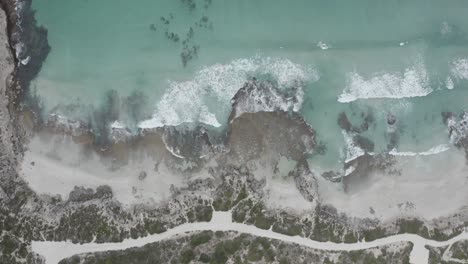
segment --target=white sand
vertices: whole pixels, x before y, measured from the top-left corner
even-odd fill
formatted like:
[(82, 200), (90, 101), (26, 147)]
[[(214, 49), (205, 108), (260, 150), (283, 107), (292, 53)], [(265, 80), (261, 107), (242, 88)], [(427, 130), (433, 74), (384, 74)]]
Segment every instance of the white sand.
[(264, 199), (265, 205), (270, 208), (292, 209), (296, 212), (310, 211), (314, 209), (315, 204), (306, 200), (297, 188), (293, 179), (271, 179), (267, 181), (266, 192), (266, 196)]
[[(117, 169), (111, 169), (94, 153), (84, 153), (82, 147), (72, 142), (68, 136), (55, 136), (49, 140), (41, 140), (36, 136), (30, 142), (24, 157), (20, 174), (28, 183), (31, 188), (38, 193), (44, 193), (53, 195), (60, 194), (63, 199), (67, 199), (69, 192), (76, 186), (82, 186), (94, 189), (100, 185), (109, 185), (112, 189), (115, 197), (126, 206), (136, 203), (155, 203), (168, 197), (171, 184), (178, 186), (183, 184), (182, 176), (176, 175), (167, 169), (163, 162), (158, 163), (158, 170), (154, 170), (156, 162), (150, 154), (144, 153), (133, 153), (129, 164)], [(139, 180), (138, 176), (143, 170), (148, 176), (143, 180)]]
[[(445, 216), (456, 212), (460, 207), (465, 206), (468, 198), (466, 171), (468, 170), (463, 152), (455, 149), (446, 150), (442, 151), (435, 151), (439, 154), (429, 155), (425, 152), (421, 153), (405, 152), (401, 156), (397, 156), (397, 168), (401, 169), (401, 175), (397, 175), (381, 173), (373, 173), (368, 180), (362, 182), (359, 187), (351, 188), (347, 194), (343, 192), (341, 184), (335, 184), (318, 177), (320, 195), (323, 203), (328, 203), (334, 206), (340, 211), (356, 217), (377, 217), (383, 220), (406, 215), (423, 217), (429, 219)], [(376, 213), (371, 213), (370, 206)]]

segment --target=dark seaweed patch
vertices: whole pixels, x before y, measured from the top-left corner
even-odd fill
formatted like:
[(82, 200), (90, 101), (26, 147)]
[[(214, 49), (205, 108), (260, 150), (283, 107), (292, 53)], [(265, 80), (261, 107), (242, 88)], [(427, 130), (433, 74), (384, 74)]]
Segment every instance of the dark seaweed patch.
[(149, 111), (147, 96), (142, 91), (138, 90), (133, 91), (129, 96), (123, 97), (119, 96), (118, 92), (114, 90), (110, 90), (105, 95), (103, 101), (99, 107), (92, 112), (88, 123), (92, 130), (95, 136), (95, 142), (98, 146), (105, 147), (111, 143), (110, 134), (110, 124), (117, 120), (122, 120), (123, 118), (130, 127), (130, 128), (135, 127), (138, 122), (146, 118)]
[[(149, 26), (149, 30), (156, 32), (160, 29), (165, 29), (160, 31), (164, 32), (163, 35), (166, 39), (174, 43), (174, 45), (179, 45), (181, 42), (181, 49), (180, 56), (183, 67), (186, 67), (191, 60), (198, 57), (198, 53), (200, 49), (200, 45), (195, 42), (196, 29), (207, 30), (213, 30), (213, 24), (205, 13), (192, 24), (189, 25), (184, 38), (182, 32), (174, 30), (172, 27), (173, 21), (175, 17), (172, 12), (169, 15), (160, 17), (158, 24), (152, 22)], [(192, 13), (197, 7), (197, 0), (181, 0), (184, 7), (188, 8), (189, 12)], [(211, 6), (212, 2), (211, 0), (204, 0), (202, 3), (205, 11)]]
[(180, 39), (178, 34), (177, 33), (165, 31), (165, 34), (166, 38), (176, 43), (179, 42), (179, 38)]
[(182, 3), (188, 8), (190, 12), (194, 11), (196, 8), (196, 1), (194, 0), (181, 0)]
[(122, 106), (124, 113), (128, 116), (131, 121), (136, 123), (146, 118), (147, 118), (147, 114), (149, 110), (148, 107), (148, 99), (146, 95), (140, 90), (135, 90), (127, 97), (122, 100)]
[(107, 146), (111, 143), (109, 135), (110, 134), (109, 125), (113, 122), (118, 119), (119, 115), (119, 110), (120, 100), (118, 94), (118, 92), (114, 90), (110, 90), (105, 94), (104, 101), (98, 109), (94, 111), (92, 118), (92, 125), (96, 139), (95, 137), (96, 142), (95, 143), (100, 146)]

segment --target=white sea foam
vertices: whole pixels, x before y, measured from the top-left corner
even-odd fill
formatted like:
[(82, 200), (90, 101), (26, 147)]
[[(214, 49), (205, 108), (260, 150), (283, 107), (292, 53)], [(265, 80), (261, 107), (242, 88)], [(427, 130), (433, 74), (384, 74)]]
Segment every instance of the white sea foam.
[(356, 144), (355, 143), (353, 139), (353, 136), (349, 134), (345, 131), (342, 131), (342, 132), (346, 145), (344, 157), (345, 155), (345, 163), (348, 163), (365, 154), (365, 151)]
[(429, 85), (429, 80), (426, 68), (423, 63), (417, 63), (412, 67), (408, 68), (402, 73), (379, 73), (368, 79), (355, 72), (349, 74), (346, 87), (343, 92), (338, 98), (338, 102), (347, 103), (360, 99), (385, 98), (395, 98), (418, 97), (425, 96), (433, 92)]
[(319, 41), (317, 45), (320, 49), (325, 50), (329, 49), (329, 47), (325, 42)]
[(124, 142), (131, 138), (132, 137), (132, 133), (128, 126), (126, 124), (116, 120), (110, 126), (110, 138), (112, 142), (116, 143), (120, 142)]
[(21, 64), (26, 65), (28, 64), (31, 58), (30, 56), (27, 56), (25, 59), (21, 60)]
[(199, 116), (199, 120), (201, 123), (208, 124), (215, 127), (220, 127), (221, 125), (216, 118), (215, 114), (211, 113), (206, 106), (207, 105), (202, 105), (201, 107), (201, 111)]
[(58, 114), (50, 114), (48, 117), (47, 121), (47, 125), (56, 129), (68, 132), (69, 133), (76, 136), (81, 134), (86, 130), (86, 126), (81, 122), (76, 120), (69, 119), (66, 117), (62, 115)]
[(111, 128), (119, 129), (123, 129), (126, 128), (125, 124), (121, 123), (121, 122), (117, 120), (115, 121), (111, 124)]
[(296, 112), (300, 110), (303, 102), (303, 97), (304, 93), (301, 87), (297, 87), (291, 88), (292, 95), (281, 94), (272, 84), (265, 82), (260, 83), (252, 82), (247, 86), (248, 90), (239, 97), (236, 94), (236, 104), (233, 110), (236, 114), (232, 118), (236, 118), (244, 113), (253, 113), (263, 111), (267, 112), (280, 111), (287, 111), (291, 110)]
[(166, 149), (174, 156), (181, 159), (185, 159), (186, 158), (179, 154), (180, 152), (177, 148), (173, 148), (167, 144), (163, 136), (162, 140), (164, 144)]
[(14, 45), (14, 46), (16, 57), (19, 58), (22, 53), (24, 48), (24, 44), (21, 42), (19, 42)]
[(452, 28), (448, 22), (444, 21), (441, 26), (440, 32), (442, 36), (446, 36), (450, 34), (452, 32)]
[[(346, 146), (344, 154), (345, 162), (346, 163), (350, 162), (361, 156), (367, 153), (355, 143), (353, 139), (353, 135), (344, 131), (342, 131)], [(418, 152), (401, 152), (394, 149), (387, 153), (396, 156), (425, 156), (438, 154), (446, 151), (450, 149), (448, 145), (444, 144), (439, 145), (435, 146), (426, 151)], [(350, 174), (355, 168), (351, 167), (345, 172), (345, 176)], [(369, 155), (373, 155), (376, 153), (368, 152)]]
[(451, 74), (457, 79), (461, 79), (468, 80), (468, 59), (457, 59), (451, 63), (450, 70)]
[(445, 84), (446, 84), (446, 88), (450, 90), (452, 90), (454, 87), (454, 83), (451, 77), (449, 76), (447, 76)]
[(169, 81), (169, 88), (157, 105), (154, 113), (151, 119), (141, 122), (138, 127), (145, 128), (160, 127), (166, 125), (177, 125), (186, 122), (193, 122), (198, 121), (216, 127), (222, 126), (218, 120), (221, 117), (226, 118), (231, 106), (230, 100), (249, 78), (261, 75), (267, 75), (277, 82), (281, 89), (293, 86), (298, 82), (303, 82), (312, 81), (318, 79), (318, 75), (316, 71), (310, 67), (305, 67), (298, 64), (294, 63), (287, 59), (282, 59), (258, 56), (253, 58), (236, 59), (227, 64), (217, 64), (207, 67), (202, 68), (195, 76), (192, 80), (183, 82)]
[(353, 172), (355, 171), (356, 167), (352, 166), (349, 166), (346, 170), (345, 168), (344, 176), (348, 176), (349, 175)]
[(395, 156), (424, 156), (438, 154), (446, 151), (449, 150), (449, 146), (445, 145), (446, 144), (442, 144), (433, 147), (426, 151), (420, 152), (399, 152), (395, 149), (392, 150), (388, 153)]

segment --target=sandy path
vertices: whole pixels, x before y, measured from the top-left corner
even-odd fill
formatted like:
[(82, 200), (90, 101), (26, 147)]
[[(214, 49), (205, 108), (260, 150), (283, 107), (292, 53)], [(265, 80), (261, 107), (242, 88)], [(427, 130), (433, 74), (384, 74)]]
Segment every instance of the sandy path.
[(424, 263), (428, 263), (429, 251), (423, 246), (428, 245), (436, 247), (450, 245), (460, 240), (468, 239), (468, 232), (465, 232), (449, 240), (440, 242), (426, 239), (416, 235), (410, 234), (403, 234), (391, 236), (369, 242), (359, 242), (350, 244), (326, 242), (320, 242), (297, 236), (289, 236), (273, 232), (274, 231), (259, 229), (254, 226), (237, 223), (232, 223), (231, 212), (214, 212), (211, 222), (183, 224), (160, 234), (156, 234), (141, 238), (135, 239), (127, 239), (119, 243), (100, 243), (74, 244), (70, 242), (62, 242), (32, 241), (32, 247), (33, 251), (45, 257), (47, 264), (56, 264), (62, 259), (80, 253), (127, 249), (133, 247), (140, 247), (146, 244), (168, 239), (178, 235), (182, 235), (187, 232), (210, 230), (215, 231), (235, 231), (252, 235), (289, 242), (316, 249), (327, 250), (339, 250), (348, 251), (366, 249), (397, 242), (412, 242), (414, 246), (410, 256), (410, 262), (415, 264)]

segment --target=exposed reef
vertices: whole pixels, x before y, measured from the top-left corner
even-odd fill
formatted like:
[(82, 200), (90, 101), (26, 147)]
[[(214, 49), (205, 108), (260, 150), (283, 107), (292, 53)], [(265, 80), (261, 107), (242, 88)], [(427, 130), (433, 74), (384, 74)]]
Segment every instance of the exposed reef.
[(295, 111), (299, 110), (302, 103), (302, 97), (303, 93), (299, 85), (292, 87), (286, 91), (279, 90), (276, 85), (268, 81), (258, 81), (254, 77), (252, 81), (246, 82), (244, 86), (236, 93), (232, 99), (232, 108), (229, 120), (233, 120), (244, 113), (253, 113), (262, 111), (269, 112), (282, 111), (284, 112)]
[(468, 113), (464, 112), (458, 115), (456, 113), (448, 112), (441, 113), (444, 124), (448, 127), (448, 136), (452, 144), (453, 144), (458, 148), (465, 150), (465, 155), (468, 160)]
[(315, 142), (315, 131), (299, 116), (295, 116), (289, 117), (287, 113), (283, 112), (259, 112), (257, 113), (246, 113), (235, 119), (230, 124), (231, 128), (228, 133), (227, 141), (231, 151), (240, 161), (247, 161), (255, 158), (259, 158), (264, 154), (271, 152), (296, 160), (300, 160), (308, 153), (312, 153)]

